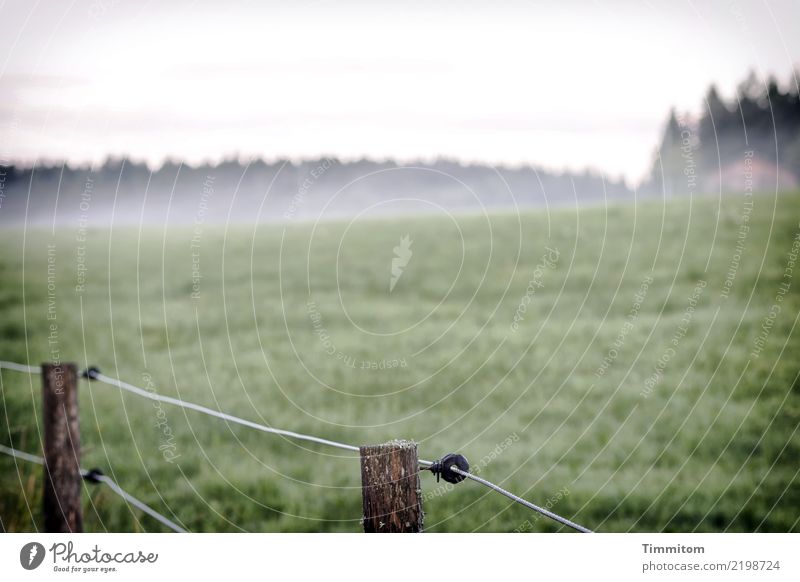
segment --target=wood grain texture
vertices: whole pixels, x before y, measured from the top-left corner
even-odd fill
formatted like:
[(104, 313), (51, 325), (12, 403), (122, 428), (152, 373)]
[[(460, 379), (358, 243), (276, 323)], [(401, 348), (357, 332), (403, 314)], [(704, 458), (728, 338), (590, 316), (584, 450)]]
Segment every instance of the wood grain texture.
[(44, 445), (44, 494), (43, 498), (44, 526), (46, 532), (60, 533), (81, 532), (83, 527), (81, 502), (80, 447), (78, 404), (78, 377), (76, 365), (71, 363), (42, 364)]
[(363, 507), (363, 530), (368, 533), (386, 533), (421, 532), (423, 528), (423, 511), (421, 497), (417, 445), (413, 441), (396, 440), (385, 444), (360, 447)]

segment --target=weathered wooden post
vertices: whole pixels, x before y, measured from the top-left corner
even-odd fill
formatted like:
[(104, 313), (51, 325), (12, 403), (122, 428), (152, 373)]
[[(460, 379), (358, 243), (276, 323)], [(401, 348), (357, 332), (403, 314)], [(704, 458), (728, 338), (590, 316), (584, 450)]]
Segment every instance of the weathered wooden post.
[(78, 402), (78, 381), (77, 366), (72, 363), (44, 363), (42, 367), (43, 391), (44, 459), (44, 526), (46, 532), (60, 533), (81, 532), (83, 527), (82, 520), (81, 493), (82, 481), (80, 471), (80, 444)]
[(366, 533), (377, 533), (421, 532), (423, 528), (423, 512), (420, 485), (417, 446), (414, 441), (396, 440), (384, 444), (360, 447), (363, 507), (363, 526)]

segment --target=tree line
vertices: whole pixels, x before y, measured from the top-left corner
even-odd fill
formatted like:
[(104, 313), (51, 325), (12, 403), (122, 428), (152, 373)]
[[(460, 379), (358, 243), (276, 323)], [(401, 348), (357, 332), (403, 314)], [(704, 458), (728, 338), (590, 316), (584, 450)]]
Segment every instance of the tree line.
[(764, 167), (776, 167), (782, 174), (777, 187), (793, 187), (800, 179), (800, 93), (798, 89), (798, 73), (794, 72), (783, 86), (774, 75), (762, 80), (752, 71), (737, 87), (735, 94), (729, 99), (723, 98), (715, 85), (711, 85), (705, 95), (700, 115), (670, 111), (659, 147), (655, 154), (651, 172), (643, 187), (647, 191), (672, 195), (711, 190), (728, 168), (743, 167), (743, 160), (747, 157), (758, 160)]

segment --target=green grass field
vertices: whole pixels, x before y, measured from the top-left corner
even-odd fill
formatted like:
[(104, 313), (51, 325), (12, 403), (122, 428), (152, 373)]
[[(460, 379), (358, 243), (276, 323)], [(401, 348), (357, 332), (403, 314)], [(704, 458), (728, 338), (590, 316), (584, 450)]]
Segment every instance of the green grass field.
[[(545, 212), (381, 219), (304, 224), (221, 227), (89, 230), (84, 244), (77, 229), (4, 230), (0, 235), (0, 359), (37, 364), (53, 357), (99, 366), (105, 374), (270, 425), (360, 445), (407, 437), (419, 442), (421, 458), (433, 459), (449, 452), (463, 452), (484, 477), (598, 531), (798, 531), (800, 434), (798, 283), (785, 272), (800, 220), (800, 195), (756, 196), (749, 215), (742, 195)], [(344, 451), (288, 441), (123, 393), (110, 386), (82, 381), (80, 390), (83, 466), (100, 468), (159, 511), (198, 531), (360, 531), (361, 498), (358, 460)], [(556, 525), (469, 481), (449, 489), (422, 474), (427, 531), (556, 531)], [(32, 452), (40, 452), (40, 377), (2, 370), (1, 443)], [(40, 526), (41, 468), (0, 457), (0, 518), (6, 531), (31, 531)], [(87, 486), (84, 523), (87, 531), (161, 531), (161, 527), (101, 486)], [(391, 294), (389, 280), (393, 250), (403, 235), (411, 236), (413, 254)]]

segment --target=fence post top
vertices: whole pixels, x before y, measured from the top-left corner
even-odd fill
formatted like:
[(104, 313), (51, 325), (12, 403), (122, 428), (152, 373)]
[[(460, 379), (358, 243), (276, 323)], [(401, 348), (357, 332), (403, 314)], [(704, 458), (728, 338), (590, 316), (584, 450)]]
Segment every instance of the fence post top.
[(364, 449), (381, 448), (385, 447), (393, 449), (411, 449), (417, 447), (417, 443), (413, 440), (401, 439), (394, 439), (387, 442), (377, 444), (369, 445), (364, 445), (360, 446), (360, 449), (364, 450)]

